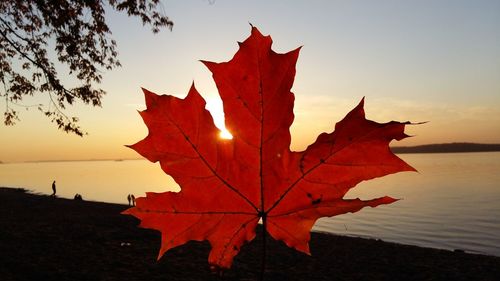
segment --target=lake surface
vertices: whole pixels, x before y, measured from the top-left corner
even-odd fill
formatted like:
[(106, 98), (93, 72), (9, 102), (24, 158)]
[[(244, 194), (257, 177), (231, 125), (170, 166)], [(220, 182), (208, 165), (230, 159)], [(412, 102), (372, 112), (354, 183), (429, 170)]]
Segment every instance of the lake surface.
[[(321, 219), (316, 223), (314, 230), (352, 236), (368, 237), (406, 244), (447, 249), (460, 249), (469, 252), (500, 256), (500, 152), (481, 153), (415, 154), (398, 155), (420, 172), (405, 172), (361, 183), (347, 194), (346, 198), (370, 199), (386, 195), (403, 199), (392, 204), (373, 208), (366, 208), (356, 213)], [(56, 180), (58, 196), (72, 198), (77, 193), (81, 193), (84, 199), (127, 204), (126, 195), (132, 193), (137, 197), (144, 196), (146, 191), (158, 192), (179, 190), (177, 184), (168, 176), (163, 173), (158, 165), (144, 160), (128, 160), (126, 161), (97, 161), (18, 163), (0, 164), (0, 186), (26, 188), (36, 193), (51, 194), (51, 181)]]

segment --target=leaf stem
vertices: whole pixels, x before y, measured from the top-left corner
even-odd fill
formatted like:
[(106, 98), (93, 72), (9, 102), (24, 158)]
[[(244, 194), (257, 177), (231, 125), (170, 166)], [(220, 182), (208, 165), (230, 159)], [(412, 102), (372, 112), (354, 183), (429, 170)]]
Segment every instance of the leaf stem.
[(264, 214), (262, 217), (262, 226), (263, 224), (262, 231), (262, 259), (261, 268), (260, 281), (264, 281), (264, 278), (266, 266), (266, 244), (267, 234), (266, 236), (267, 228), (266, 230), (267, 224), (267, 216)]

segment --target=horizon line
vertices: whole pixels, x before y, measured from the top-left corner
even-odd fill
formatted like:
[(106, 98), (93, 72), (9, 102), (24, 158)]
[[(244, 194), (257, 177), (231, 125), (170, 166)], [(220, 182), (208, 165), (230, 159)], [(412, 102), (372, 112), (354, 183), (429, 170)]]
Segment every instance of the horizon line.
[[(433, 148), (445, 146), (467, 145), (478, 146), (499, 146), (500, 148), (500, 143), (484, 143), (462, 142), (453, 142), (449, 143), (436, 143), (419, 145), (409, 146), (388, 146), (392, 149), (397, 150), (392, 152), (396, 154), (417, 153), (430, 153), (469, 152), (490, 152), (499, 151), (498, 149), (492, 150), (475, 150), (471, 149), (451, 150), (418, 151), (408, 151), (406, 150), (417, 149), (432, 147)], [(30, 163), (39, 163), (62, 162), (81, 162), (104, 161), (115, 161), (117, 162), (133, 160), (147, 160), (146, 158), (140, 157), (133, 158), (106, 158), (98, 159), (100, 158), (84, 159), (58, 159), (36, 160), (16, 161), (4, 162), (0, 160), (0, 164)]]

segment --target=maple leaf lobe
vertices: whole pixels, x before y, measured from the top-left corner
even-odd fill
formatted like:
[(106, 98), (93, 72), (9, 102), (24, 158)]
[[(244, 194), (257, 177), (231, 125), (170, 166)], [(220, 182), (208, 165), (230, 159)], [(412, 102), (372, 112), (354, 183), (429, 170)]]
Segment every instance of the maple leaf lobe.
[(253, 26), (251, 36), (239, 45), (239, 49), (230, 61), (219, 63), (202, 61), (212, 73), (223, 103), (227, 127), (234, 137), (229, 141), (221, 141), (210, 114), (205, 108), (205, 102), (193, 85), (184, 99), (166, 95), (159, 96), (143, 88), (147, 109), (140, 113), (149, 131), (147, 137), (130, 147), (152, 162), (159, 161), (162, 169), (181, 186), (181, 192), (150, 193), (144, 198), (138, 198), (137, 206), (124, 212), (141, 218), (141, 226), (158, 230), (162, 233), (162, 244), (159, 257), (165, 252), (190, 240), (209, 241), (212, 247), (209, 257), (209, 264), (227, 269), (243, 244), (253, 239), (258, 221), (262, 216), (265, 229), (274, 239), (281, 240), (289, 246), (309, 254), (310, 230), (318, 218), (357, 211), (366, 206), (374, 207), (395, 202), (394, 198), (384, 197), (371, 200), (343, 199), (348, 190), (362, 181), (401, 171), (415, 170), (389, 151), (389, 141), (404, 139), (404, 123), (392, 122), (381, 124), (366, 119), (363, 108), (364, 99), (341, 121), (337, 123), (333, 132), (321, 134), (304, 152), (292, 152), (290, 148), (291, 137), (289, 129), (294, 119), (293, 111), (294, 96), (291, 90), (296, 72), (295, 67), (300, 48), (284, 54), (278, 54), (271, 49), (272, 41), (271, 36), (264, 36)]

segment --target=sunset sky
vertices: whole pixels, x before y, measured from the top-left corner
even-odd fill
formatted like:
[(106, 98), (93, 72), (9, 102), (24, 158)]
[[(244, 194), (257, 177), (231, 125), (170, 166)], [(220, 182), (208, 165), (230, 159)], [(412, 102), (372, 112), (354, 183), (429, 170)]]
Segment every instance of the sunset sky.
[[(148, 132), (136, 110), (144, 110), (144, 101), (140, 86), (158, 93), (184, 97), (193, 81), (215, 114), (217, 120), (221, 120), (222, 107), (211, 74), (199, 60), (220, 62), (230, 60), (237, 49), (236, 41), (242, 41), (250, 35), (250, 22), (264, 34), (273, 36), (273, 50), (282, 53), (303, 46), (299, 56), (295, 81), (292, 91), (295, 95), (295, 120), (292, 129), (292, 150), (302, 150), (324, 131), (331, 132), (335, 124), (364, 97), (367, 118), (377, 121), (430, 121), (426, 124), (408, 127), (407, 133), (416, 136), (394, 144), (399, 146), (449, 142), (500, 143), (500, 1), (264, 1), (194, 0), (190, 1), (163, 1), (164, 12), (176, 23), (172, 32), (165, 30), (155, 36), (135, 18), (109, 11), (107, 16), (114, 38), (118, 42), (119, 59), (124, 67), (105, 73), (101, 87), (107, 91), (102, 109), (78, 105), (69, 109), (68, 114), (81, 117), (81, 126), (90, 134), (82, 138), (59, 131), (36, 109), (26, 111), (19, 107), (21, 122), (11, 128), (0, 124), (0, 161), (7, 162), (64, 159), (136, 158), (140, 156), (123, 145), (139, 142)], [(25, 100), (25, 104), (48, 103), (47, 95)], [(68, 78), (68, 86), (74, 81)]]

